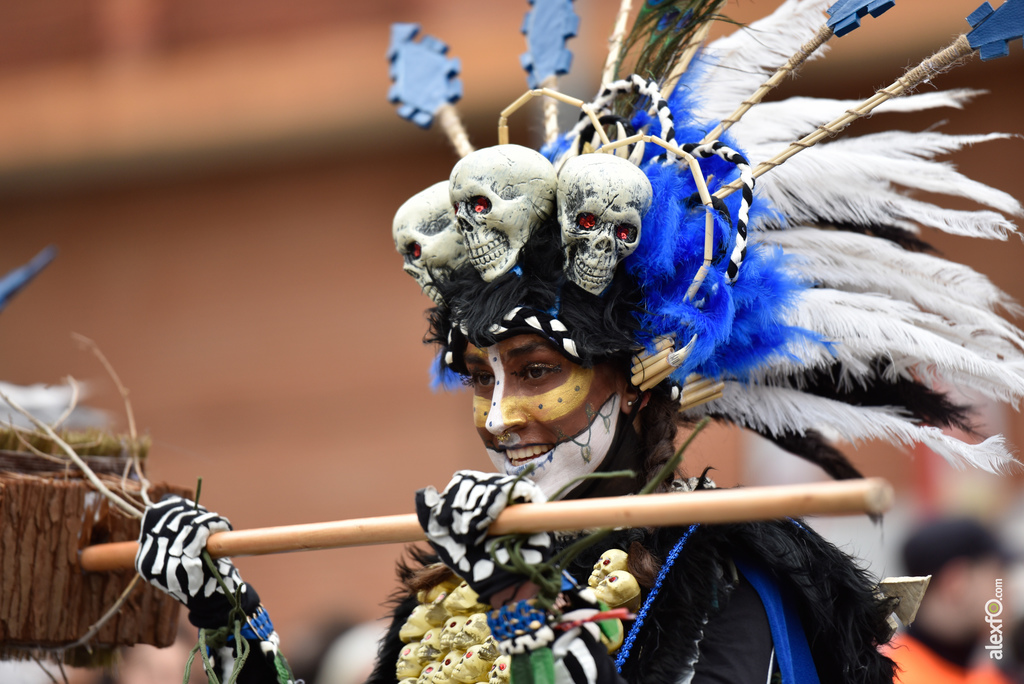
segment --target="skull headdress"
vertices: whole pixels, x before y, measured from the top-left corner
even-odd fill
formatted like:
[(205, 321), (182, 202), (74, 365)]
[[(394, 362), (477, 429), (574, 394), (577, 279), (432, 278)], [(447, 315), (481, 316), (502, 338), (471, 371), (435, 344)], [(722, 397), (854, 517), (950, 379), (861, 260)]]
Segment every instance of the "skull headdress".
[[(776, 64), (784, 43), (801, 57), (811, 34), (795, 28), (769, 49), (742, 31), (707, 49), (720, 51), (721, 61), (673, 71), (662, 50), (638, 51), (634, 74), (608, 72), (574, 128), (560, 134), (551, 119), (542, 153), (507, 143), (466, 154), (451, 172), (449, 190), (457, 232), (466, 244), (465, 264), (435, 282), (441, 300), (432, 315), (429, 339), (441, 345), (439, 369), (466, 372), (459, 358), (469, 342), (481, 347), (524, 332), (543, 337), (575, 364), (614, 363), (643, 391), (666, 392), (689, 420), (708, 415), (747, 427), (846, 478), (857, 472), (823, 435), (837, 434), (849, 443), (873, 439), (928, 445), (951, 461), (997, 470), (1012, 460), (999, 440), (970, 445), (942, 433), (941, 427), (960, 424), (960, 407), (937, 387), (964, 386), (1001, 401), (1024, 399), (1024, 334), (994, 311), (1005, 296), (970, 269), (922, 254), (918, 225), (1000, 239), (1014, 229), (1003, 214), (1024, 214), (1017, 201), (993, 189), (976, 186), (982, 201), (998, 211), (959, 211), (913, 197), (915, 191), (961, 194), (965, 180), (934, 159), (940, 149), (954, 150), (968, 142), (932, 131), (865, 136), (862, 144), (798, 141), (754, 170), (748, 158), (773, 153), (817, 112), (832, 108), (865, 113), (885, 99), (875, 96), (853, 111), (840, 101), (783, 100), (726, 116), (741, 85), (760, 95), (764, 73), (749, 64)], [(820, 13), (815, 3), (791, 4), (761, 27), (817, 25)], [(534, 89), (505, 109), (499, 119), (499, 140), (507, 141), (507, 116), (535, 95), (570, 101), (552, 90)], [(962, 103), (962, 95), (917, 96), (907, 111)], [(930, 274), (948, 267), (966, 275), (939, 284)], [(779, 173), (766, 173), (799, 151), (802, 159)], [(706, 381), (722, 386), (708, 399), (699, 388)], [(907, 74), (931, 74), (927, 63)], [(457, 150), (467, 151), (448, 127)]]

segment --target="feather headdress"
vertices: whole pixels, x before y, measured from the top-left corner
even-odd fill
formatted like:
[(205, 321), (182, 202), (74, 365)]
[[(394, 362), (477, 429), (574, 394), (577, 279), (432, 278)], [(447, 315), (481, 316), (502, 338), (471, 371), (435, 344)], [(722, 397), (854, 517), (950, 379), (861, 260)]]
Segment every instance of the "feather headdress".
[[(966, 105), (976, 93), (970, 90), (905, 94), (975, 51), (991, 57), (998, 42), (1020, 35), (1020, 14), (982, 7), (969, 18), (974, 29), (865, 102), (797, 97), (759, 105), (760, 98), (833, 36), (851, 31), (866, 13), (881, 14), (892, 2), (787, 0), (769, 17), (704, 46), (709, 22), (719, 17), (721, 1), (645, 2), (631, 32), (621, 12), (598, 96), (588, 104), (554, 90), (554, 78), (568, 69), (563, 40), (576, 32), (570, 2), (535, 2), (532, 13), (547, 12), (548, 48), (561, 59), (523, 58), (539, 87), (503, 111), (498, 130), (521, 104), (533, 97), (548, 97), (581, 107), (580, 123), (562, 134), (549, 119), (542, 154), (507, 144), (470, 153), (448, 97), (433, 108), (463, 155), (448, 182), (402, 206), (394, 225), (395, 242), (408, 270), (435, 300), (431, 339), (441, 345), (440, 373), (461, 372), (460, 352), (468, 341), (481, 346), (523, 331), (545, 335), (576, 362), (611, 361), (628, 365), (640, 389), (671, 393), (686, 420), (707, 415), (748, 428), (843, 478), (858, 474), (831, 442), (882, 439), (899, 445), (926, 444), (955, 466), (970, 465), (995, 472), (1014, 462), (1001, 436), (970, 444), (941, 431), (949, 426), (971, 431), (970, 413), (948, 395), (952, 388), (1016, 405), (1024, 395), (1024, 333), (999, 315), (1020, 310), (981, 274), (931, 253), (919, 230), (928, 227), (956, 235), (1003, 240), (1017, 231), (1009, 217), (1022, 215), (1021, 205), (1009, 195), (966, 178), (937, 157), (968, 145), (1002, 139), (1002, 134), (963, 136), (892, 131), (816, 143), (871, 111), (907, 112)], [(914, 196), (913, 191), (973, 199), (988, 209), (959, 211)], [(397, 89), (404, 77), (401, 43), (391, 48)], [(450, 59), (443, 68), (449, 94), (454, 73)]]

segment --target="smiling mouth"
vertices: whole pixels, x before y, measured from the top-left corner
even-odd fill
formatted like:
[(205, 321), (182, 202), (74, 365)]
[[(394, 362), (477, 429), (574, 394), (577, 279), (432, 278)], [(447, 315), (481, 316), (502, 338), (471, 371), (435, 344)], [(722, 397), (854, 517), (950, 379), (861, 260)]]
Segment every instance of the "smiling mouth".
[(510, 449), (505, 450), (504, 454), (507, 460), (514, 466), (518, 467), (524, 465), (542, 455), (551, 451), (552, 447), (548, 445), (533, 445), (520, 448)]

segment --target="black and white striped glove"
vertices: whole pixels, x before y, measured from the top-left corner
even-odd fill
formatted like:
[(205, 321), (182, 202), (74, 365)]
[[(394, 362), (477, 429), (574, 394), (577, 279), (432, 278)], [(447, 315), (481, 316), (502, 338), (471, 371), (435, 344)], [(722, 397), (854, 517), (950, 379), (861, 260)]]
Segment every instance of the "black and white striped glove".
[[(457, 472), (440, 495), (433, 486), (420, 490), (416, 494), (416, 508), (418, 519), (432, 546), (446, 565), (465, 579), (472, 589), (478, 593), (481, 601), (486, 603), (494, 593), (523, 581), (521, 576), (502, 571), (492, 560), (486, 537), (489, 526), (509, 503), (543, 503), (547, 499), (538, 486), (531, 481), (510, 476), (464, 470)], [(552, 552), (552, 538), (547, 532), (531, 535), (522, 549), (523, 559), (530, 564), (538, 564), (550, 557)], [(495, 553), (499, 561), (507, 564), (508, 556), (503, 548)]]
[[(211, 534), (232, 529), (230, 522), (225, 518), (181, 497), (171, 495), (146, 510), (142, 523), (135, 566), (141, 576), (188, 607), (190, 621), (197, 627), (216, 628), (225, 625), (232, 605), (221, 585), (202, 559), (201, 555)], [(259, 598), (254, 589), (245, 584), (230, 559), (222, 558), (214, 562), (229, 592), (233, 595), (240, 591), (242, 608), (246, 615), (254, 614), (259, 606)]]
[(616, 671), (614, 661), (600, 640), (599, 628), (594, 622), (589, 622), (565, 632), (555, 640), (551, 647), (555, 665), (555, 684), (625, 684), (624, 678)]

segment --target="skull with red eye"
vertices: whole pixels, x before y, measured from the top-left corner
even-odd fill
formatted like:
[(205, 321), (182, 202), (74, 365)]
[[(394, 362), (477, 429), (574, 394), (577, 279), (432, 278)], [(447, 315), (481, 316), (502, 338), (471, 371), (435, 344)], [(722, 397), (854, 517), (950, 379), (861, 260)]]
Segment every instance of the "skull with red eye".
[(554, 213), (556, 177), (554, 168), (548, 160), (536, 151), (517, 145), (505, 144), (478, 150), (466, 156), (455, 165), (450, 176), (450, 199), (455, 208), (457, 229), (466, 241), (469, 259), (484, 281), (490, 282), (514, 267), (521, 250), (531, 235)]
[(626, 552), (619, 549), (610, 549), (602, 554), (598, 561), (594, 564), (592, 573), (587, 583), (591, 587), (596, 588), (603, 579), (613, 572), (627, 569), (628, 555)]
[(651, 205), (653, 191), (645, 174), (629, 161), (613, 155), (596, 153), (577, 156), (565, 162), (558, 175), (557, 197), (558, 215), (565, 258), (566, 278), (594, 295), (600, 295), (611, 282), (618, 264), (635, 251), (640, 242), (642, 218)]
[(405, 262), (403, 269), (417, 281), (423, 291), (438, 304), (442, 303), (432, 279), (443, 279), (466, 260), (465, 243), (456, 228), (454, 211), (449, 203), (448, 181), (444, 181), (434, 185), (410, 198), (397, 210), (393, 223), (393, 237), (397, 251), (401, 254)]
[(510, 656), (502, 655), (495, 660), (489, 672), (489, 684), (509, 684), (510, 680)]

